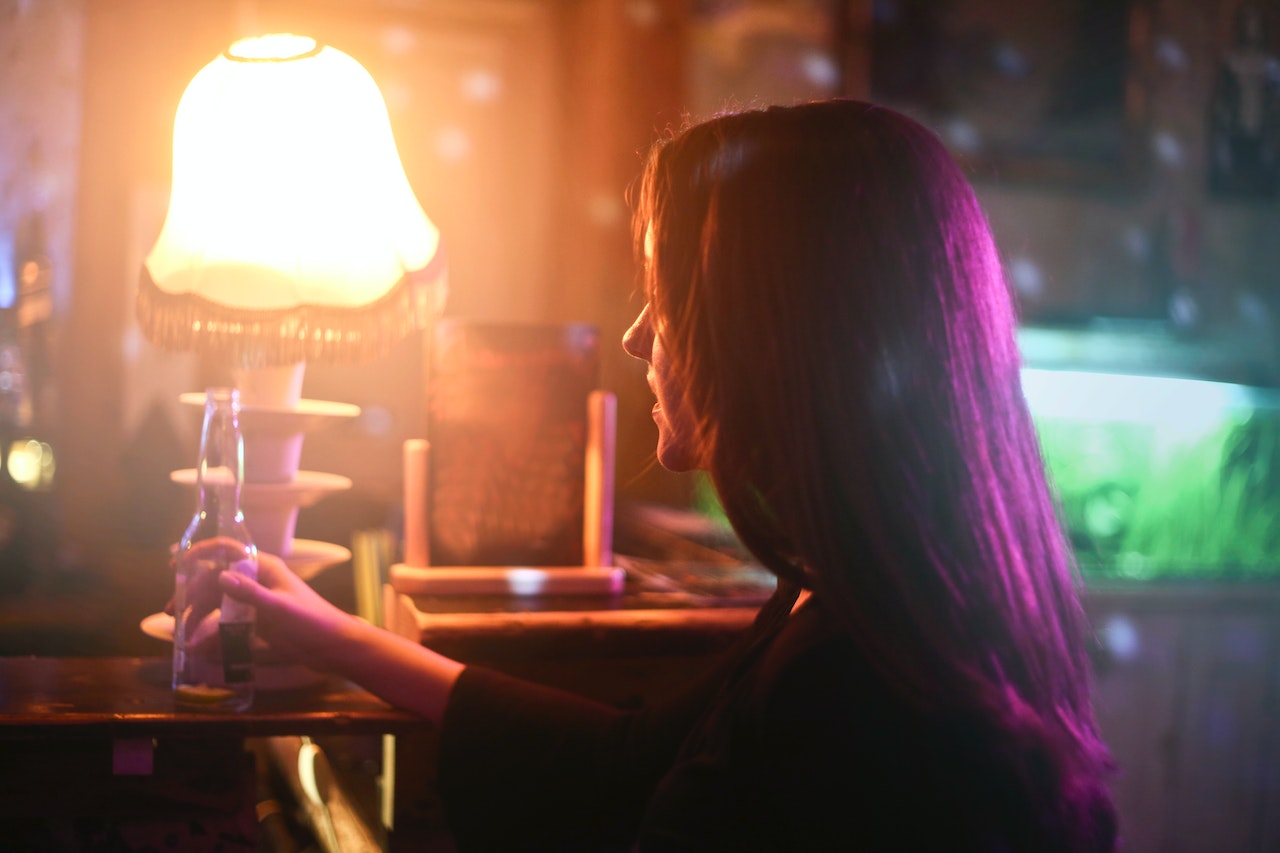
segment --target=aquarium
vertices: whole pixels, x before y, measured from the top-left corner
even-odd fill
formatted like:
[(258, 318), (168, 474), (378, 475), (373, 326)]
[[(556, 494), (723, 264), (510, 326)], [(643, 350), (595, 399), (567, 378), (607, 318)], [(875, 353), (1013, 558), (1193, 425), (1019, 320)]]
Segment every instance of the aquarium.
[(1040, 439), (1050, 479), (1060, 501), (1063, 519), (1086, 575), (1134, 579), (1280, 576), (1280, 409), (1276, 390), (1205, 379), (1078, 370), (1027, 368), (1023, 374), (1023, 387)]
[[(1040, 440), (1048, 476), (1086, 580), (1159, 580), (1280, 579), (1280, 377), (1276, 376), (1274, 347), (1268, 336), (1237, 334), (1228, 339), (1179, 339), (1161, 323), (1093, 321), (1083, 328), (1021, 328), (1018, 341), (1024, 357), (1023, 388)], [(729, 529), (710, 479), (700, 474), (694, 481), (692, 512), (721, 531)]]
[(1147, 580), (1280, 577), (1280, 528), (1274, 523), (1280, 508), (1280, 401), (1274, 339), (1265, 326), (1238, 328), (1214, 334), (1181, 335), (1166, 322), (1096, 318), (1075, 326), (1025, 326), (1019, 330), (1019, 346), (1024, 359), (1023, 387), (1040, 439), (1051, 482), (1057, 493), (1063, 519), (1086, 577)]

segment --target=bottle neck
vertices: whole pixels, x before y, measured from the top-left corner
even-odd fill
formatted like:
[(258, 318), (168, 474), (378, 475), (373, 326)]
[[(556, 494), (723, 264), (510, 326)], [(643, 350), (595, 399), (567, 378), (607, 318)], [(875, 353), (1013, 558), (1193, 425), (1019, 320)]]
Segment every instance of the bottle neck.
[(201, 514), (222, 525), (243, 523), (240, 500), (243, 477), (243, 442), (239, 424), (239, 407), (233, 393), (226, 389), (210, 390), (207, 398), (198, 473), (198, 488)]

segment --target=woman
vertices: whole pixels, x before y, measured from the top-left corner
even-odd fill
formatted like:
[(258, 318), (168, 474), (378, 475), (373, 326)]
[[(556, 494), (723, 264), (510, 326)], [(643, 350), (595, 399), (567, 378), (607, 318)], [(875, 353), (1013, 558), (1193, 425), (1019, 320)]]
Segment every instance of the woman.
[(1104, 781), (1111, 765), (1091, 713), (1081, 614), (1070, 553), (1059, 528), (1020, 384), (1014, 312), (989, 231), (970, 186), (932, 133), (893, 111), (849, 100), (726, 115), (692, 127), (656, 147), (643, 174), (635, 222), (648, 302), (624, 340), (626, 351), (649, 364), (660, 463), (673, 470), (706, 469), (741, 540), (779, 579), (779, 591), (717, 674), (672, 706), (627, 714), (460, 664), (364, 625), (326, 605), (271, 557), (262, 561), (261, 586), (224, 574), (226, 592), (258, 606), (261, 632), (273, 644), (291, 645), (304, 660), (350, 677), (388, 700), (441, 722), (440, 776), (446, 811), (461, 844), (498, 849), (648, 849), (1097, 850), (1113, 848), (1116, 822)]

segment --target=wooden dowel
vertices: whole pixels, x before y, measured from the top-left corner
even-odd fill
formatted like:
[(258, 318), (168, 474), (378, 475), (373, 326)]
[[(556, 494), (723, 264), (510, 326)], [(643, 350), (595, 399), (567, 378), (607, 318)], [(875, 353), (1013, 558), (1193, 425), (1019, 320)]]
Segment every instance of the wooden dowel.
[(595, 390), (588, 397), (588, 437), (585, 463), (583, 551), (584, 565), (592, 567), (609, 566), (613, 561), (612, 546), (614, 511), (614, 475), (616, 446), (616, 396), (611, 392)]
[(422, 567), (429, 565), (428, 471), (430, 443), (423, 439), (409, 439), (403, 443), (404, 499), (404, 563), (409, 566)]

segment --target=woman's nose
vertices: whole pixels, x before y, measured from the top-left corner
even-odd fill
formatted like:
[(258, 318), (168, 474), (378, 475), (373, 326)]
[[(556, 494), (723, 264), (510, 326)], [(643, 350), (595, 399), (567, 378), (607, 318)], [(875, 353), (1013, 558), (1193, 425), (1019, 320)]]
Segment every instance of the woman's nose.
[(629, 329), (623, 334), (622, 345), (625, 352), (638, 359), (649, 360), (652, 351), (653, 333), (652, 326), (649, 319), (650, 315), (650, 308), (646, 305)]

